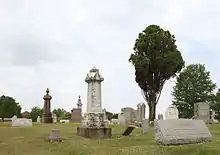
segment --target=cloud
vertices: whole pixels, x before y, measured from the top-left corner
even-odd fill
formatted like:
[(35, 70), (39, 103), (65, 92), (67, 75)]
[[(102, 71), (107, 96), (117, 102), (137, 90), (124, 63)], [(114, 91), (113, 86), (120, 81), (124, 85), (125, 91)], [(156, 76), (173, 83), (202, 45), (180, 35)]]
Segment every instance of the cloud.
[[(219, 1), (213, 1), (198, 0), (190, 1), (180, 1), (168, 0), (159, 2), (151, 0), (147, 1), (142, 0), (137, 2), (129, 0), (113, 1), (93, 1), (83, 0), (79, 1), (63, 0), (65, 1), (51, 0), (45, 1), (41, 0), (35, 1), (30, 0), (12, 1), (8, 1), (0, 2), (0, 55), (0, 67), (1, 71), (0, 76), (0, 93), (12, 96), (21, 104), (24, 110), (28, 110), (35, 106), (43, 106), (43, 96), (47, 87), (51, 89), (52, 101), (52, 108), (56, 108), (60, 107), (69, 110), (76, 106), (78, 94), (82, 96), (83, 104), (83, 111), (86, 109), (87, 86), (84, 80), (87, 73), (93, 65), (100, 69), (100, 73), (104, 76), (103, 89), (103, 107), (113, 112), (119, 112), (122, 107), (130, 106), (135, 108), (138, 102), (144, 101), (139, 88), (135, 81), (134, 69), (128, 60), (133, 48), (134, 42), (140, 31), (150, 24), (158, 24), (163, 28), (171, 31), (176, 37), (179, 48), (187, 64), (195, 62), (200, 62), (205, 63), (215, 82), (220, 83), (218, 77), (220, 68), (217, 59), (220, 55), (218, 51), (219, 34), (217, 29), (220, 25), (218, 18), (219, 11), (218, 7)], [(163, 113), (172, 100), (171, 93), (174, 83), (168, 81), (164, 88), (159, 102), (157, 108), (157, 113)]]

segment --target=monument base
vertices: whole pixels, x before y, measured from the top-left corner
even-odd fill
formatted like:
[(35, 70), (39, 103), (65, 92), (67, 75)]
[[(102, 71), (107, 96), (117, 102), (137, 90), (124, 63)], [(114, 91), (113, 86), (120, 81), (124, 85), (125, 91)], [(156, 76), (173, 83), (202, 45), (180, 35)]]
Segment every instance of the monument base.
[(102, 127), (104, 128), (100, 128), (84, 127), (77, 127), (77, 135), (80, 136), (90, 138), (101, 138), (99, 139), (111, 138), (112, 133), (112, 129), (110, 128)]
[(85, 115), (81, 122), (81, 127), (85, 127), (96, 128), (103, 128), (105, 127), (104, 118), (104, 113), (85, 113)]
[(53, 123), (53, 118), (51, 117), (43, 117), (43, 123)]

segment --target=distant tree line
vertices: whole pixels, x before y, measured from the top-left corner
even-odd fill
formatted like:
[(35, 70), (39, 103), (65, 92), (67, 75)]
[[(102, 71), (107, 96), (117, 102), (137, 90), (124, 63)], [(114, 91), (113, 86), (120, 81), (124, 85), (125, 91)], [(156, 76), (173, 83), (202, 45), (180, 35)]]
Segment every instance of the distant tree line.
[[(18, 102), (17, 103), (13, 97), (11, 97), (2, 95), (0, 98), (0, 119), (1, 117), (4, 121), (4, 118), (11, 118), (15, 115), (18, 117), (22, 117), (21, 109), (22, 111), (22, 109)], [(25, 116), (27, 118), (31, 118), (33, 122), (36, 122), (38, 116), (42, 117), (43, 115), (43, 108), (42, 108), (35, 106), (30, 110), (32, 111), (28, 112), (26, 112), (30, 114)], [(57, 108), (52, 110), (52, 113), (56, 114), (58, 120), (67, 119), (71, 119), (71, 112), (69, 112), (61, 108)], [(107, 111), (106, 114), (107, 117), (110, 121), (112, 118), (116, 118), (118, 117), (117, 114), (113, 114), (113, 113)]]

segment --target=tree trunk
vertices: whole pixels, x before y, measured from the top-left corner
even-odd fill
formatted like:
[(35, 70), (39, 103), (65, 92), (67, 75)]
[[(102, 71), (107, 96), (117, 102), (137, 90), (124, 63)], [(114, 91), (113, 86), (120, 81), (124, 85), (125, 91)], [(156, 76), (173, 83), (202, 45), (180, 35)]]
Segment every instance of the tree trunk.
[(156, 102), (152, 102), (152, 100), (149, 105), (148, 103), (149, 109), (149, 121), (154, 121), (156, 113)]

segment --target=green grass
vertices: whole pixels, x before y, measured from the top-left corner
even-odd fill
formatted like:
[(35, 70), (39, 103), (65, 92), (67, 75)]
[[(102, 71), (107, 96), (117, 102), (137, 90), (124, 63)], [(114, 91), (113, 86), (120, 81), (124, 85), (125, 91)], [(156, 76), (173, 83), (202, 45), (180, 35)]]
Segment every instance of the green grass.
[[(149, 134), (141, 134), (139, 129), (135, 129), (131, 136), (125, 137), (120, 136), (120, 132), (121, 134), (126, 127), (121, 127), (117, 126), (113, 127), (113, 135), (112, 139), (104, 140), (95, 140), (83, 138), (76, 135), (76, 128), (77, 124), (52, 124), (48, 125), (44, 124), (36, 124), (32, 127), (10, 127), (10, 124), (2, 123), (0, 126), (0, 155), (81, 155), (147, 155), (220, 155), (220, 125), (213, 125), (209, 126), (210, 129), (213, 136), (213, 141), (209, 143), (200, 144), (196, 144), (176, 146), (161, 146), (156, 144), (154, 140), (154, 133), (152, 128)], [(43, 140), (50, 132), (54, 128), (60, 129), (62, 138), (64, 138), (63, 142), (59, 143), (50, 143)]]

